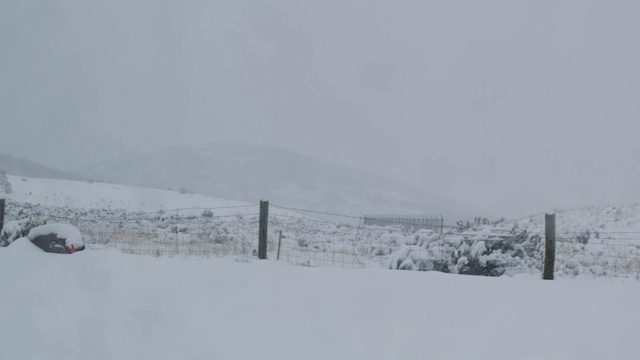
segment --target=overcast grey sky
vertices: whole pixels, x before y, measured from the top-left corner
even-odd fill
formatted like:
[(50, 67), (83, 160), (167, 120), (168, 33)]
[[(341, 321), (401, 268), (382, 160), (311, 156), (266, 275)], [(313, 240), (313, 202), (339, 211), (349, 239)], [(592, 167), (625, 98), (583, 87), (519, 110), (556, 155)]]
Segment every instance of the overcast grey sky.
[(640, 202), (640, 75), (639, 2), (634, 0), (596, 1), (525, 1), (331, 0), (315, 1), (205, 0), (183, 1), (159, 0), (72, 0), (30, 1), (4, 0), (0, 4), (0, 151), (66, 169), (131, 153), (178, 145), (199, 145), (213, 141), (233, 141), (274, 145), (406, 182), (496, 213), (514, 216), (556, 208)]

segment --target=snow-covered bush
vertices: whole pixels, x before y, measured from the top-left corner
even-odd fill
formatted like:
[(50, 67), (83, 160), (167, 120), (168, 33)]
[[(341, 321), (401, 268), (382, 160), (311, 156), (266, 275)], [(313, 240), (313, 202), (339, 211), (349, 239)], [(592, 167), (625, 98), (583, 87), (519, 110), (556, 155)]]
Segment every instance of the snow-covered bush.
[(4, 225), (3, 229), (0, 233), (0, 247), (6, 247), (19, 238), (26, 237), (30, 230), (45, 223), (43, 219), (37, 216), (33, 216), (25, 219), (7, 221)]
[(584, 230), (575, 236), (575, 239), (577, 243), (583, 244), (587, 244), (591, 236), (591, 234), (589, 230)]
[(19, 220), (9, 221), (5, 223), (3, 228), (0, 234), (0, 246), (5, 247), (9, 245), (16, 240), (23, 237), (23, 230), (24, 226), (28, 219)]
[(482, 226), (497, 226), (506, 222), (506, 218), (501, 218), (497, 220), (490, 220), (484, 217), (475, 217), (473, 222), (469, 221), (456, 221), (456, 225), (459, 231), (463, 231), (475, 228)]
[(459, 227), (456, 232), (445, 234), (429, 233), (424, 230), (413, 237), (416, 241), (404, 245), (390, 254), (388, 264), (389, 269), (428, 271), (436, 271), (461, 274), (491, 276), (499, 276), (505, 274), (509, 269), (535, 267), (541, 267), (540, 255), (542, 244), (538, 235), (530, 235), (525, 231), (515, 227), (508, 229), (495, 222), (490, 225), (482, 225), (478, 227)]

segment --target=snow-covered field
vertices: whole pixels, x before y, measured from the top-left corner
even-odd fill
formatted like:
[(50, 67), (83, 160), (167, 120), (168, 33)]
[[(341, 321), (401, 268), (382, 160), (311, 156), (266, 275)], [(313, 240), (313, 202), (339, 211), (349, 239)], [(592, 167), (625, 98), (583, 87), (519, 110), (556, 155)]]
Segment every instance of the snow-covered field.
[[(0, 359), (428, 359), (636, 359), (634, 342), (640, 315), (635, 304), (640, 295), (636, 274), (640, 274), (640, 206), (596, 208), (558, 212), (558, 257), (556, 268), (559, 281), (541, 281), (540, 272), (544, 226), (541, 215), (517, 221), (479, 221), (442, 234), (426, 230), (366, 226), (271, 206), (269, 227), (269, 260), (259, 262), (252, 253), (257, 246), (257, 205), (163, 190), (96, 183), (33, 179), (9, 176), (7, 219), (7, 229), (18, 229), (28, 221), (67, 222), (80, 227), (89, 249), (70, 255), (45, 254), (23, 238), (0, 250), (0, 273), (3, 278), (0, 299)], [(426, 272), (384, 270), (395, 269), (514, 275), (495, 278)], [(276, 262), (278, 231), (283, 230), (281, 260)], [(154, 256), (127, 255), (122, 252)]]
[[(8, 199), (7, 220), (31, 218), (39, 221), (71, 223), (81, 230), (89, 247), (96, 249), (114, 248), (126, 253), (159, 256), (241, 256), (252, 260), (257, 249), (258, 205), (166, 190), (100, 183), (37, 179), (7, 176), (11, 191), (5, 195)], [(542, 266), (544, 235), (543, 215), (538, 215), (515, 221), (488, 221), (484, 219), (440, 234), (427, 230), (418, 231), (396, 227), (364, 226), (351, 218), (331, 218), (310, 212), (287, 210), (272, 204), (270, 211), (268, 257), (273, 259), (278, 257), (278, 232), (283, 231), (280, 253), (280, 261), (314, 267), (379, 268), (410, 270), (436, 270), (455, 273), (488, 275), (539, 274)], [(556, 272), (558, 276), (581, 277), (615, 277), (640, 278), (640, 206), (620, 206), (561, 211), (557, 213), (558, 242)], [(4, 231), (19, 229), (18, 223), (8, 221)]]
[(27, 242), (19, 241), (6, 248), (0, 248), (0, 273), (3, 279), (0, 303), (0, 358), (5, 359), (581, 359), (638, 359), (636, 340), (640, 313), (637, 309), (640, 288), (634, 280), (566, 280), (544, 281), (532, 276), (491, 278), (423, 272), (298, 267), (270, 261), (235, 261), (230, 258), (156, 258), (123, 254), (118, 252), (89, 250), (71, 255), (45, 254)]

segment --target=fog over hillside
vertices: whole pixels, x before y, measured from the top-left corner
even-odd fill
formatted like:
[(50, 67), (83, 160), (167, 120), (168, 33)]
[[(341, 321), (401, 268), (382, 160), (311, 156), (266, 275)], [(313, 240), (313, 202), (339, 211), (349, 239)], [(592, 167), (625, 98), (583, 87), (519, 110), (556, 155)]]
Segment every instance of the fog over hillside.
[(0, 0), (0, 275), (0, 360), (9, 359), (517, 359), (638, 359), (640, 255), (640, 0)]
[(372, 0), (324, 1), (276, 0), (188, 0), (32, 1), (0, 0), (0, 151), (68, 171), (74, 168), (176, 146), (203, 146), (210, 142), (228, 141), (273, 146), (402, 182), (419, 189), (502, 214), (521, 216), (554, 208), (640, 203), (640, 144), (637, 140), (640, 90), (639, 1), (565, 0), (462, 0), (458, 1)]
[(4, 171), (8, 174), (31, 177), (38, 178), (60, 179), (69, 180), (77, 180), (79, 177), (43, 165), (27, 160), (13, 157), (12, 155), (4, 154), (0, 153), (0, 171)]
[(467, 218), (487, 213), (435, 194), (426, 192), (410, 186), (342, 166), (318, 160), (289, 151), (273, 147), (247, 145), (232, 143), (214, 143), (201, 148), (177, 147), (130, 157), (121, 160), (102, 163), (83, 171), (84, 177), (133, 185), (143, 185), (175, 189), (254, 203), (261, 199), (267, 199), (277, 204), (319, 211), (335, 212), (358, 216), (367, 213), (441, 214), (450, 219)]

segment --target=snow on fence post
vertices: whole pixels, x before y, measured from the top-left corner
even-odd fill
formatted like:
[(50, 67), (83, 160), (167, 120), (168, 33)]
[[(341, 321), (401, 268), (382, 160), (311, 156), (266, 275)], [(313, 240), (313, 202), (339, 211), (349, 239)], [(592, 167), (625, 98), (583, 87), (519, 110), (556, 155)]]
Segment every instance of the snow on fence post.
[(556, 221), (555, 213), (545, 213), (545, 255), (544, 262), (543, 279), (548, 280), (554, 280), (555, 249), (556, 245)]
[(269, 202), (260, 200), (260, 205), (259, 233), (258, 256), (259, 259), (267, 259), (267, 246), (268, 224), (268, 218)]
[(2, 230), (4, 225), (5, 209), (6, 200), (3, 198), (4, 199), (0, 199), (0, 231)]

